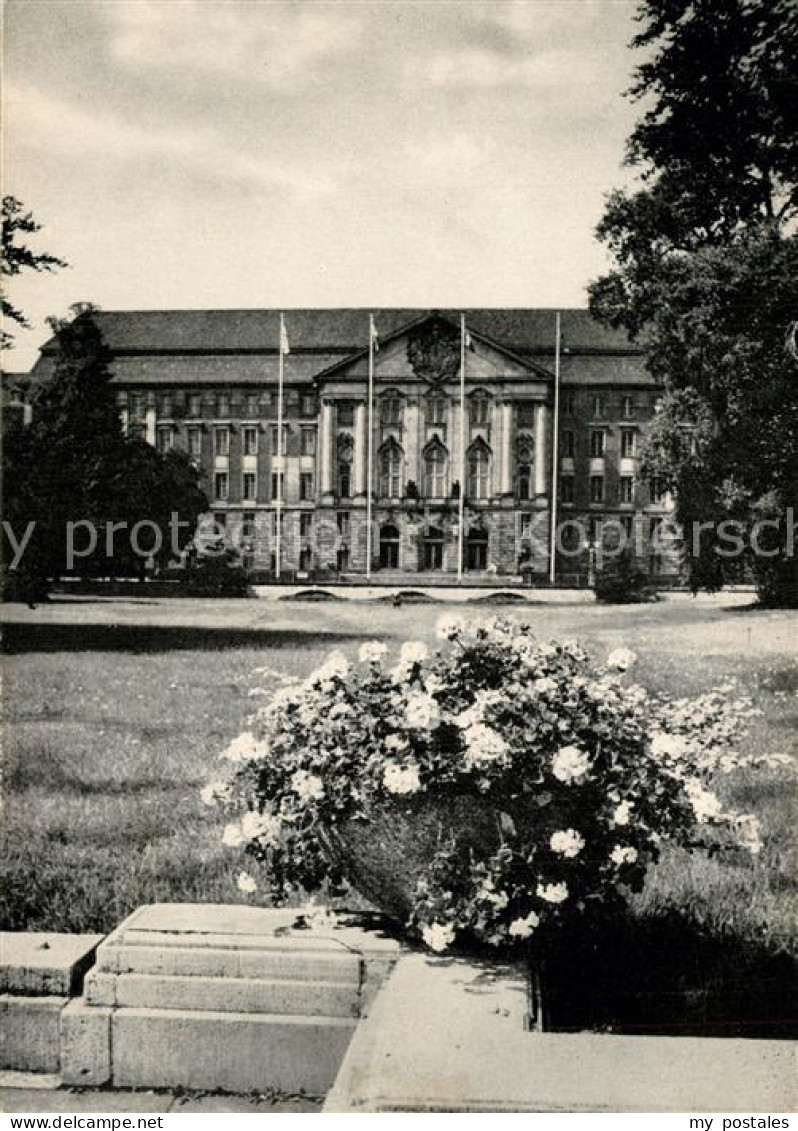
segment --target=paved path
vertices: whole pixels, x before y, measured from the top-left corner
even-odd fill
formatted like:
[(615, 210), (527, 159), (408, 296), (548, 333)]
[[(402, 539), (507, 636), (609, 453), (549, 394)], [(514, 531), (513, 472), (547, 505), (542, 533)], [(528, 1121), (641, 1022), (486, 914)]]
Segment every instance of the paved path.
[(141, 1114), (218, 1113), (270, 1114), (279, 1113), (319, 1113), (322, 1101), (298, 1096), (260, 1096), (256, 1097), (213, 1094), (178, 1094), (162, 1091), (138, 1091), (104, 1089), (78, 1090), (63, 1088), (0, 1087), (0, 1112), (13, 1114), (20, 1113), (55, 1114), (60, 1113), (128, 1113)]

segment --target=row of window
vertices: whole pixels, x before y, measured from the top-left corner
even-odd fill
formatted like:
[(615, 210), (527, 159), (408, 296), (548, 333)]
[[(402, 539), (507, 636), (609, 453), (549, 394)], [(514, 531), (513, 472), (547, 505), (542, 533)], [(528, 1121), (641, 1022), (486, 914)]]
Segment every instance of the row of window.
[[(230, 448), (231, 428), (224, 426), (216, 426), (213, 430), (213, 455), (224, 457), (229, 456)], [(259, 446), (259, 428), (255, 426), (245, 426), (241, 429), (242, 439), (242, 452), (244, 456), (254, 456), (258, 454)], [(192, 458), (199, 459), (202, 452), (202, 426), (193, 426), (189, 425), (186, 430), (186, 445), (188, 453)], [(300, 426), (300, 454), (304, 456), (316, 456), (316, 426), (312, 426)], [(170, 450), (175, 446), (176, 434), (172, 425), (156, 427), (156, 447), (162, 453)], [(270, 425), (270, 450), (276, 453), (277, 449), (278, 429), (277, 425)], [(282, 451), (286, 451), (291, 427), (283, 425), (283, 442)], [(141, 425), (133, 425), (130, 433), (144, 438), (145, 431)]]
[[(276, 402), (276, 395), (268, 392), (247, 393), (241, 398), (235, 398), (228, 392), (220, 391), (208, 394), (191, 393), (186, 396), (163, 393), (156, 394), (155, 403), (157, 416), (162, 419), (171, 419), (178, 407), (190, 417), (202, 417), (204, 407), (219, 418), (231, 417), (235, 406), (236, 413), (243, 413), (244, 417), (257, 418), (262, 410)], [(286, 390), (284, 402), (286, 408), (298, 408), (301, 415), (307, 417), (315, 417), (318, 410), (317, 398), (314, 394), (301, 393), (296, 390)], [(131, 420), (139, 420), (144, 417), (147, 406), (147, 395), (142, 392), (132, 392), (127, 395), (127, 406)]]
[[(589, 434), (589, 453), (591, 457), (598, 458), (605, 456), (607, 446), (607, 430), (599, 428), (591, 428)], [(620, 428), (620, 452), (621, 458), (631, 458), (637, 454), (637, 428)], [(573, 430), (567, 429), (560, 433), (560, 455), (565, 458), (574, 458), (576, 448), (576, 435)]]
[[(603, 504), (606, 500), (606, 481), (603, 475), (598, 474), (589, 476), (588, 496), (590, 504)], [(634, 504), (636, 480), (633, 476), (620, 476), (618, 500), (620, 504)], [(562, 475), (559, 479), (559, 500), (565, 504), (573, 504), (575, 500), (575, 478), (571, 475)], [(655, 477), (648, 481), (649, 495), (651, 503), (656, 504), (662, 503), (667, 493), (667, 487), (660, 478)]]

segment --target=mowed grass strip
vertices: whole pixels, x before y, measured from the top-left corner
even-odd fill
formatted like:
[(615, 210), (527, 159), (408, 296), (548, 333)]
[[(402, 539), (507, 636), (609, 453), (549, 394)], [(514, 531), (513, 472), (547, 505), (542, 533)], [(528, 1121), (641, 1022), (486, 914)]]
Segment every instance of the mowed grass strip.
[[(108, 931), (139, 904), (161, 900), (245, 902), (235, 883), (241, 857), (221, 846), (219, 820), (201, 804), (199, 793), (226, 745), (243, 727), (257, 702), (249, 689), (276, 686), (268, 674), (253, 678), (253, 669), (266, 667), (285, 676), (305, 676), (335, 646), (353, 658), (361, 641), (379, 637), (397, 649), (402, 639), (434, 640), (435, 621), (442, 612), (486, 615), (458, 604), (396, 608), (367, 602), (311, 604), (259, 601), (56, 602), (37, 611), (7, 607), (4, 707), (3, 929), (15, 930)], [(673, 695), (690, 695), (731, 680), (741, 693), (753, 694), (764, 715), (755, 721), (744, 748), (798, 756), (798, 617), (742, 608), (749, 597), (692, 601), (680, 597), (651, 606), (610, 609), (591, 605), (510, 607), (506, 615), (532, 621), (541, 638), (579, 636), (600, 660), (619, 643), (635, 648), (640, 658), (633, 676), (647, 687)], [(796, 776), (778, 770), (746, 770), (721, 783), (724, 798), (761, 816), (766, 847), (757, 859), (666, 853), (634, 905), (642, 917), (676, 911), (710, 933), (747, 939), (775, 950), (795, 948), (798, 917), (798, 865)]]

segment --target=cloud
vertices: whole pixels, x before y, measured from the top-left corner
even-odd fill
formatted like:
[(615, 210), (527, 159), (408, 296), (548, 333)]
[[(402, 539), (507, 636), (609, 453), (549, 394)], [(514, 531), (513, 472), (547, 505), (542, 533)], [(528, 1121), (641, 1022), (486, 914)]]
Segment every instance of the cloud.
[(603, 60), (582, 50), (551, 49), (524, 57), (510, 58), (500, 52), (478, 48), (455, 51), (436, 51), (425, 58), (408, 61), (405, 77), (409, 85), (445, 89), (481, 89), (516, 88), (567, 93), (568, 88), (579, 90), (587, 85), (597, 87), (606, 86), (608, 74)]
[(294, 195), (313, 197), (333, 193), (338, 186), (337, 176), (329, 166), (307, 169), (287, 162), (270, 153), (257, 154), (251, 147), (245, 152), (230, 146), (211, 130), (188, 127), (161, 129), (133, 123), (109, 111), (89, 110), (45, 94), (29, 86), (21, 87), (8, 84), (4, 95), (10, 141), (35, 139), (36, 144), (50, 153), (59, 153), (83, 159), (93, 156), (138, 166), (147, 161), (164, 163), (201, 176), (204, 182), (223, 181), (281, 191)]
[(118, 62), (138, 69), (160, 69), (250, 79), (278, 89), (305, 85), (315, 78), (320, 64), (354, 48), (361, 33), (361, 23), (353, 6), (342, 2), (314, 3), (250, 3), (233, 0), (225, 3), (182, 0), (167, 4), (161, 0), (126, 0), (104, 6), (111, 28), (110, 50)]

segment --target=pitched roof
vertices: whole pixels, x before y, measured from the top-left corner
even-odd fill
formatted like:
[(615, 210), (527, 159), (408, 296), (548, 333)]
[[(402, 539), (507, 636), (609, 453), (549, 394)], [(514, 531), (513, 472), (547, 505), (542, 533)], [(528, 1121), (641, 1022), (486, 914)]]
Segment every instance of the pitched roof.
[[(279, 335), (279, 310), (247, 310), (97, 311), (94, 316), (114, 354), (269, 353), (277, 350)], [(284, 315), (292, 353), (320, 353), (334, 359), (360, 351), (368, 340), (368, 314), (373, 314), (380, 334), (392, 334), (426, 314), (434, 314), (433, 308), (285, 309)], [(554, 309), (482, 308), (464, 311), (469, 327), (521, 356), (552, 355), (554, 348)], [(563, 343), (571, 353), (641, 353), (623, 332), (603, 327), (584, 309), (562, 310)], [(461, 310), (439, 309), (439, 313), (459, 321)], [(54, 338), (43, 346), (43, 353), (53, 352)]]

